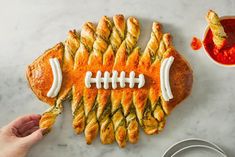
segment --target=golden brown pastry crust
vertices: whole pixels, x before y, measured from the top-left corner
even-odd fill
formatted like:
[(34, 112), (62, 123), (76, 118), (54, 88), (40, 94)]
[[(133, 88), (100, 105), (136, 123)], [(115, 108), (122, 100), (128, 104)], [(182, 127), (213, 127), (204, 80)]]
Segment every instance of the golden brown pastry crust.
[(172, 66), (170, 70), (170, 83), (172, 92), (174, 96), (174, 99), (173, 99), (168, 102), (162, 102), (162, 105), (164, 110), (166, 114), (169, 114), (176, 105), (180, 104), (186, 97), (190, 95), (192, 87), (193, 81), (193, 72), (189, 64), (188, 63), (176, 50), (172, 49), (165, 57), (172, 56), (175, 58)]
[(54, 105), (56, 99), (54, 98), (48, 98), (47, 95), (47, 90), (48, 92), (50, 88), (53, 81), (53, 78), (50, 66), (49, 59), (54, 57), (58, 58), (59, 61), (61, 65), (63, 57), (64, 49), (64, 45), (61, 43), (60, 43), (48, 50), (42, 55), (35, 60), (31, 65), (29, 65), (26, 71), (26, 76), (28, 80), (29, 84), (30, 87), (37, 97), (42, 101), (50, 105)]
[[(59, 44), (45, 53), (30, 65), (27, 71), (27, 78), (32, 89), (39, 99), (54, 106), (48, 111), (44, 113), (40, 122), (40, 127), (50, 129), (54, 123), (56, 118), (62, 111), (62, 102), (70, 96), (72, 99), (71, 103), (73, 118), (73, 125), (74, 129), (77, 134), (84, 132), (87, 144), (91, 144), (98, 134), (100, 134), (100, 139), (103, 144), (110, 144), (116, 141), (120, 147), (125, 147), (128, 140), (131, 143), (136, 143), (139, 138), (139, 125), (143, 128), (146, 134), (154, 134), (160, 132), (164, 128), (166, 117), (172, 110), (177, 105), (189, 95), (192, 87), (193, 77), (192, 71), (187, 61), (173, 48), (171, 37), (169, 33), (162, 34), (162, 26), (156, 22), (153, 23), (151, 37), (143, 53), (141, 53), (140, 48), (136, 46), (140, 33), (140, 26), (138, 20), (133, 17), (129, 17), (125, 23), (124, 15), (115, 15), (112, 20), (103, 15), (96, 28), (91, 22), (84, 23), (80, 34), (75, 31), (70, 31), (65, 42)], [(98, 70), (111, 72), (115, 70), (119, 72), (124, 71), (128, 74), (133, 70), (137, 75), (141, 73), (145, 75), (146, 80), (145, 87), (138, 89), (136, 86), (132, 89), (127, 87), (114, 89), (97, 89), (93, 84), (91, 88), (86, 88), (84, 85), (85, 72), (89, 70), (95, 75)], [(160, 82), (160, 67), (163, 59), (173, 55), (175, 59), (170, 71), (170, 83), (174, 98), (166, 103), (162, 97)], [(53, 80), (48, 61), (50, 57), (55, 57), (59, 58), (61, 64), (63, 75), (63, 80), (61, 89), (57, 97), (52, 99), (46, 97), (46, 92), (48, 91)], [(35, 77), (35, 73), (40, 72), (40, 70), (46, 71), (45, 76), (39, 78)]]

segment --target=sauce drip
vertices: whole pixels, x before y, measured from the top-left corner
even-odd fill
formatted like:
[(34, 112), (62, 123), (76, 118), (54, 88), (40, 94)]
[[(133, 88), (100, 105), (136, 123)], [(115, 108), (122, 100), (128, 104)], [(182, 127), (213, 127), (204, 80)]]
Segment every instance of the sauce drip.
[(199, 39), (195, 37), (193, 37), (191, 43), (191, 48), (194, 50), (198, 50), (202, 47), (202, 43), (201, 43), (200, 39)]
[(235, 64), (235, 19), (222, 19), (221, 22), (222, 26), (223, 26), (226, 33), (228, 37), (225, 43), (224, 47), (223, 47), (220, 49), (216, 48), (215, 44), (214, 44), (212, 39), (213, 37), (213, 35), (210, 29), (209, 30), (203, 42), (205, 48), (209, 55), (215, 60), (223, 64), (230, 65)]

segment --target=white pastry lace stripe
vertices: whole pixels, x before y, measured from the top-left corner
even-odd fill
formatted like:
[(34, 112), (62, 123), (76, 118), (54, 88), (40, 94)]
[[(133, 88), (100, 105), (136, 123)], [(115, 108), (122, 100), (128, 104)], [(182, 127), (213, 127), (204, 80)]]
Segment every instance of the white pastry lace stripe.
[(169, 98), (170, 99), (174, 98), (173, 97), (170, 85), (169, 72), (170, 74), (170, 68), (174, 60), (174, 57), (171, 56), (168, 60), (165, 68), (164, 74), (165, 78), (164, 76), (165, 80), (165, 86), (167, 93), (167, 94)]
[(112, 88), (115, 89), (117, 88), (117, 84), (118, 72), (117, 71), (113, 71), (112, 74)]
[(92, 73), (91, 71), (87, 71), (86, 73), (85, 80), (85, 85), (88, 89), (89, 88), (91, 87), (91, 83), (95, 83), (96, 84), (96, 88), (98, 89), (102, 88), (102, 82), (105, 90), (109, 88), (109, 83), (111, 83), (113, 89), (116, 89), (117, 87), (117, 83), (119, 83), (121, 88), (124, 88), (126, 85), (126, 83), (129, 83), (129, 87), (133, 89), (136, 82), (138, 84), (138, 88), (142, 88), (143, 87), (145, 83), (145, 79), (143, 74), (140, 74), (138, 78), (135, 78), (135, 72), (133, 71), (130, 72), (129, 77), (130, 78), (125, 77), (125, 75), (126, 75), (124, 71), (121, 71), (120, 76), (121, 77), (118, 77), (118, 73), (117, 71), (113, 71), (112, 73), (112, 77), (110, 77), (110, 73), (107, 71), (104, 72), (104, 77), (102, 77), (102, 73), (101, 71), (97, 71), (96, 76), (95, 78), (92, 78)]
[(51, 97), (52, 98), (56, 96), (57, 96), (57, 95), (59, 92), (61, 87), (62, 81), (62, 73), (59, 61), (57, 58), (50, 58), (49, 60), (52, 71), (53, 77), (53, 82), (51, 87), (47, 94), (47, 97)]
[(165, 66), (166, 68), (167, 59), (164, 59), (161, 65), (160, 70), (160, 82), (163, 99), (166, 101), (169, 101), (169, 98), (166, 91), (165, 84), (165, 80), (164, 82), (165, 79), (164, 74)]
[(59, 93), (62, 83), (62, 73), (59, 61), (57, 58), (54, 58), (54, 61), (56, 65), (56, 68), (58, 76), (58, 83), (56, 88), (54, 92), (54, 96), (53, 94), (54, 97), (57, 96), (58, 92)]
[(169, 76), (170, 68), (174, 60), (174, 58), (172, 55), (171, 57), (164, 59), (161, 65), (160, 70), (160, 78), (161, 88), (163, 99), (166, 101), (170, 101), (168, 100), (173, 99), (173, 97), (170, 85), (170, 80)]

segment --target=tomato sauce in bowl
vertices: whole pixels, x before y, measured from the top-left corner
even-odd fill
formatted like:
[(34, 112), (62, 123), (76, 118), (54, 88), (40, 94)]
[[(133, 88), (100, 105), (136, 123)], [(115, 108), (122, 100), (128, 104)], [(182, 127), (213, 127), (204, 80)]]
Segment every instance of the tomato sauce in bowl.
[(220, 49), (217, 48), (214, 43), (212, 37), (213, 39), (213, 36), (212, 31), (208, 28), (205, 34), (203, 44), (206, 51), (209, 56), (217, 63), (227, 66), (235, 66), (235, 17), (222, 17), (220, 21), (228, 37), (226, 40), (225, 45)]

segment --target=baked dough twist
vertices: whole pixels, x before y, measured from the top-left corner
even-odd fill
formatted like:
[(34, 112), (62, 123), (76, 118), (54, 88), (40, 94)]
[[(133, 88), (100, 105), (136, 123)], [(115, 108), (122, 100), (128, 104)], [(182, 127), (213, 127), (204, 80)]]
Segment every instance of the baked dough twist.
[[(81, 31), (81, 37), (80, 46), (76, 53), (75, 58), (74, 69), (83, 68), (86, 66), (88, 59), (89, 53), (91, 52), (95, 38), (95, 27), (92, 23), (88, 22), (84, 24)], [(86, 109), (84, 103), (84, 97), (86, 97), (82, 95), (83, 89), (81, 86), (73, 85), (72, 96), (73, 94), (72, 101), (73, 123), (73, 127), (74, 127), (76, 133), (78, 134), (83, 132), (85, 128), (87, 114), (84, 113), (86, 113)]]
[[(111, 94), (112, 110), (113, 115), (112, 119), (114, 124), (115, 132), (115, 138), (120, 147), (125, 147), (127, 139), (128, 136), (133, 144), (137, 141), (138, 137), (138, 125), (136, 125), (136, 119), (134, 115), (130, 110), (132, 103), (132, 90), (130, 89), (122, 90), (124, 89), (114, 89)], [(136, 18), (132, 17), (130, 17), (127, 21), (127, 30), (126, 37), (120, 46), (116, 54), (113, 70), (120, 71), (125, 68), (125, 71), (131, 71), (133, 68), (133, 64), (131, 64), (136, 62), (136, 57), (128, 61), (128, 56), (131, 57), (133, 53), (134, 54), (138, 53), (138, 46), (133, 52), (133, 49), (136, 44), (139, 37), (140, 31), (140, 27), (138, 22)], [(128, 121), (127, 122), (125, 116), (127, 116)], [(131, 65), (125, 65), (129, 63)], [(128, 127), (128, 132), (127, 130)]]
[(209, 10), (206, 16), (206, 19), (212, 32), (213, 36), (213, 41), (217, 48), (220, 49), (223, 47), (227, 38), (227, 36), (225, 32), (223, 27), (220, 22), (220, 18), (218, 16), (214, 11), (210, 10)]

